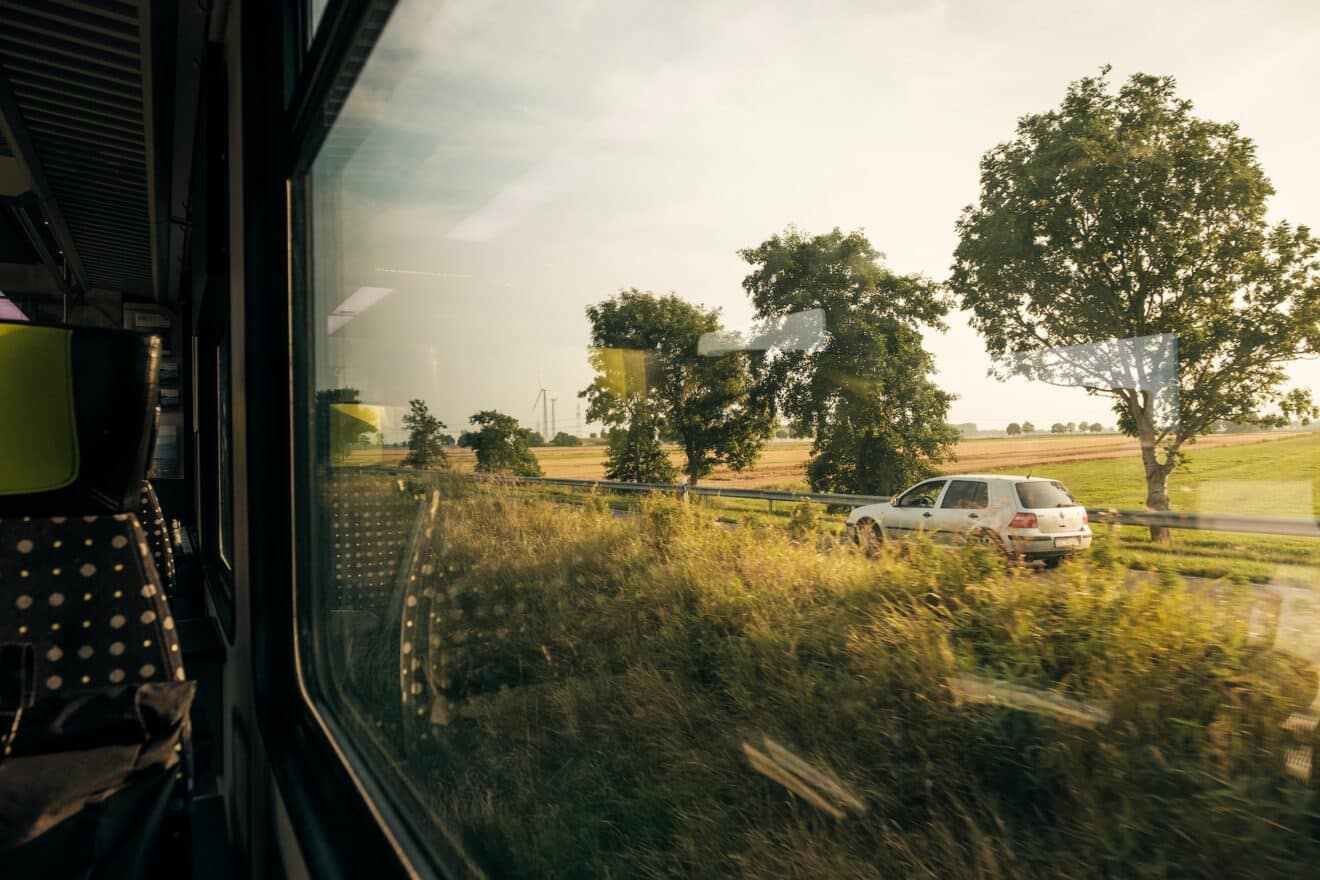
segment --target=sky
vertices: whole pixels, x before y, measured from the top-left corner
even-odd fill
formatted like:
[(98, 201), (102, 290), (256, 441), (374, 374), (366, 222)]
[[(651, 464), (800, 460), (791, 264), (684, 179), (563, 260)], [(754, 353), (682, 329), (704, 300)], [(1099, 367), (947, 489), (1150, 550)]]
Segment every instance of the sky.
[[(478, 409), (499, 409), (535, 426), (538, 389), (557, 399), (557, 429), (575, 431), (576, 393), (589, 384), (587, 307), (629, 287), (670, 293), (722, 310), (727, 326), (748, 327), (752, 312), (741, 282), (749, 268), (737, 254), (793, 224), (808, 233), (863, 229), (894, 271), (945, 280), (956, 241), (954, 220), (977, 195), (980, 155), (1012, 136), (1017, 117), (1057, 107), (1069, 82), (1112, 64), (1115, 82), (1135, 71), (1173, 75), (1200, 116), (1239, 122), (1276, 189), (1270, 219), (1320, 225), (1320, 117), (1318, 113), (1320, 3), (996, 2), (651, 3), (607, 2), (444, 4), (403, 0), (323, 148), (313, 172), (314, 287), (319, 319), (333, 330), (318, 349), (318, 386), (360, 388), (363, 400), (398, 407), (419, 396), (454, 430)], [(957, 395), (948, 420), (999, 429), (1011, 421), (1115, 421), (1106, 400), (1022, 380), (1002, 383), (987, 377), (990, 360), (963, 313), (953, 312), (947, 332), (926, 334), (941, 386)], [(1294, 383), (1313, 388), (1320, 379), (1320, 363), (1306, 362), (1293, 369)]]

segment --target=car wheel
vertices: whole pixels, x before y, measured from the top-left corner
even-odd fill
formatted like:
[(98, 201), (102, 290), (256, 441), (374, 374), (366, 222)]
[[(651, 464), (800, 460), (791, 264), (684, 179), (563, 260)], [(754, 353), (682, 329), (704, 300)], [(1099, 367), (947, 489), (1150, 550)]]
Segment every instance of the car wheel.
[(1017, 562), (1016, 554), (1012, 552), (1007, 544), (999, 535), (992, 531), (982, 529), (969, 533), (967, 540), (970, 545), (987, 547), (1003, 556), (1006, 562)]
[(858, 522), (853, 529), (853, 539), (857, 546), (869, 554), (877, 553), (886, 541), (882, 527), (873, 520), (866, 519)]
[(1046, 569), (1053, 569), (1058, 567), (1063, 560), (1063, 556), (1051, 556), (1049, 557), (1044, 557), (1041, 562)]

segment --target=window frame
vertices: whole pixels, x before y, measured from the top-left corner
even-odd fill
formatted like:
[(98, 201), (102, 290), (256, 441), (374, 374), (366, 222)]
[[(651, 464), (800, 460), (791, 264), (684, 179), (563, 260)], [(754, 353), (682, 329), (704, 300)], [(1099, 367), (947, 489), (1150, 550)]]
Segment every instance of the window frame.
[(310, 443), (314, 426), (310, 374), (315, 362), (310, 320), (310, 235), (307, 206), (311, 163), (395, 5), (395, 0), (330, 0), (311, 45), (305, 48), (306, 1), (276, 4), (243, 3), (240, 13), (241, 185), (230, 197), (241, 203), (243, 267), (242, 356), (247, 382), (233, 412), (236, 437), (246, 451), (245, 507), (262, 515), (246, 519), (246, 576), (248, 593), (256, 717), (275, 780), (312, 876), (468, 876), (474, 871), (458, 845), (437, 852), (434, 830), (421, 837), (397, 788), (384, 785), (372, 766), (386, 756), (370, 754), (373, 744), (350, 735), (317, 671), (318, 633), (311, 623), (310, 593), (300, 587), (314, 578), (314, 510), (309, 501), (315, 457)]

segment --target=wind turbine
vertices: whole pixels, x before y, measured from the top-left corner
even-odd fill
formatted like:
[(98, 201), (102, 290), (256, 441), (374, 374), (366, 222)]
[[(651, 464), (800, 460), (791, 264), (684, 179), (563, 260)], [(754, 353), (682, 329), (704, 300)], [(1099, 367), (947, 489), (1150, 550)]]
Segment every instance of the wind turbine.
[(555, 406), (557, 402), (557, 398), (550, 398), (551, 414), (551, 420), (550, 429), (545, 435), (547, 442), (556, 435), (557, 429), (557, 418)]
[(541, 406), (542, 416), (540, 427), (540, 432), (544, 436), (548, 429), (549, 422), (548, 407), (548, 391), (543, 385), (539, 390), (533, 405), (534, 414), (538, 404)]

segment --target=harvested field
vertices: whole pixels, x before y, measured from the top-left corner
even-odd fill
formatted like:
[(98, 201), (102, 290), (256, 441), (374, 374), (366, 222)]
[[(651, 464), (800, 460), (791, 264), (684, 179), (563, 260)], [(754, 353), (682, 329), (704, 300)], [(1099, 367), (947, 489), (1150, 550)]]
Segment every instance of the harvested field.
[[(957, 460), (945, 466), (946, 472), (967, 473), (1031, 468), (1042, 465), (1138, 457), (1138, 441), (1121, 435), (1109, 434), (1096, 436), (1040, 435), (1029, 438), (980, 438), (964, 440), (957, 446)], [(805, 487), (803, 469), (810, 450), (810, 441), (774, 441), (767, 446), (755, 469), (739, 474), (720, 467), (702, 482), (745, 487)], [(604, 479), (604, 444), (569, 448), (540, 447), (534, 450), (547, 477), (583, 479)], [(1215, 435), (1202, 438), (1188, 450), (1194, 453), (1206, 449), (1278, 441), (1298, 434), (1281, 432)], [(386, 463), (396, 463), (404, 454), (404, 450), (386, 449), (382, 454), (354, 453), (354, 462), (365, 464), (382, 457)], [(457, 470), (466, 471), (473, 467), (474, 457), (469, 449), (451, 449), (448, 453)], [(671, 447), (669, 455), (676, 465), (681, 466), (682, 457), (677, 447)]]

